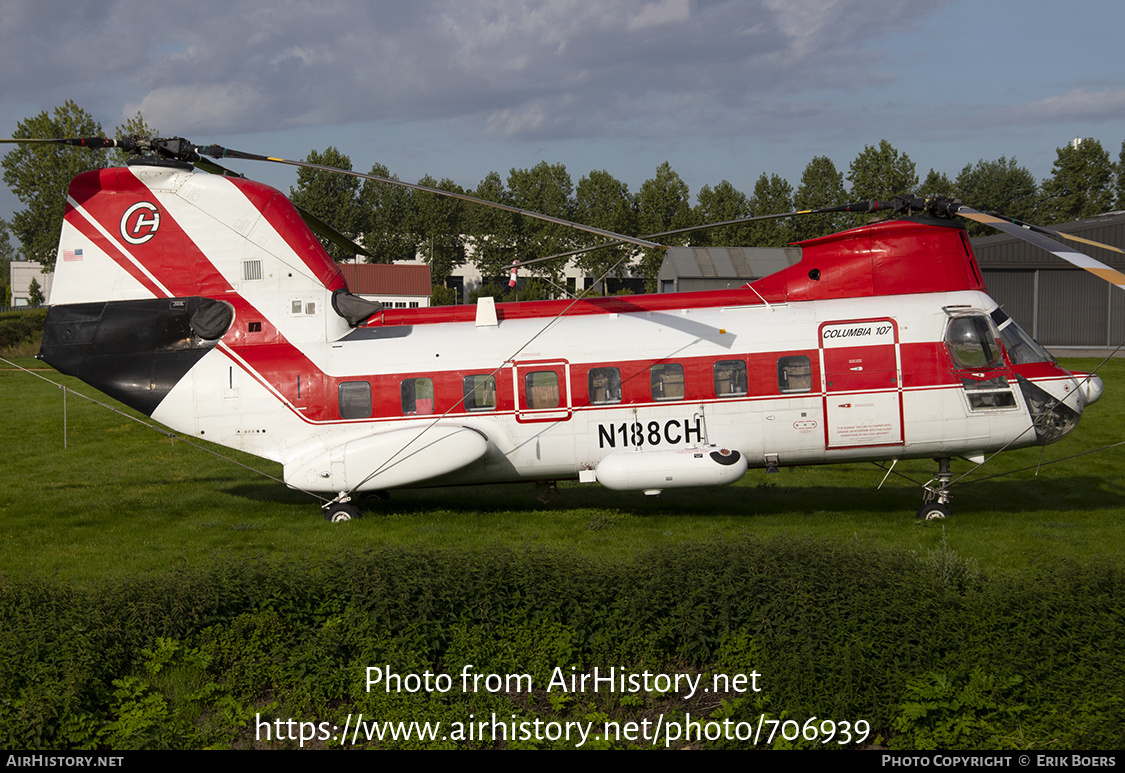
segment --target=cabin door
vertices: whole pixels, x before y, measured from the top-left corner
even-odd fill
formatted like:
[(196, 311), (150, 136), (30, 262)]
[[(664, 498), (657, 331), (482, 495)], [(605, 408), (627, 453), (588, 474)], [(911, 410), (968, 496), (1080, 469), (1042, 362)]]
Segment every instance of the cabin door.
[(514, 393), (516, 397), (516, 418), (519, 423), (568, 421), (571, 415), (571, 397), (569, 389), (569, 363), (564, 360), (532, 361), (516, 363), (512, 369), (514, 380)]
[(900, 350), (896, 323), (890, 319), (827, 322), (820, 327), (820, 350), (822, 389), (824, 400), (826, 447), (832, 449), (903, 444), (902, 387)]

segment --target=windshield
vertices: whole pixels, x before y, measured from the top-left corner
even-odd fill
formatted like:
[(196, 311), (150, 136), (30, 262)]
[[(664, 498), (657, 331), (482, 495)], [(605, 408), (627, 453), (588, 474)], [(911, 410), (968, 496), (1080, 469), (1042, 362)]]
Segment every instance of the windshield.
[(1012, 364), (1023, 364), (1043, 362), (1055, 362), (1055, 358), (1045, 350), (1025, 331), (1001, 309), (997, 308), (991, 315), (993, 322), (997, 325)]

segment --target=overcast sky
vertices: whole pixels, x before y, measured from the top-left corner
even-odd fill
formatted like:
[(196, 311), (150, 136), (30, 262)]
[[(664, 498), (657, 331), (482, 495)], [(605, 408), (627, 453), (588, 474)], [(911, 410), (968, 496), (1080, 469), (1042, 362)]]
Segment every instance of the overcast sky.
[[(1125, 5), (1118, 0), (931, 0), (927, 3), (848, 0), (552, 0), (543, 3), (506, 0), (335, 0), (256, 2), (201, 0), (178, 5), (136, 0), (4, 0), (0, 7), (0, 135), (11, 136), (19, 121), (72, 99), (99, 119), (107, 133), (139, 110), (160, 133), (272, 156), (303, 158), (310, 150), (336, 146), (363, 172), (378, 161), (412, 182), (427, 174), (474, 188), (487, 172), (564, 162), (575, 184), (589, 171), (603, 168), (636, 190), (666, 159), (695, 192), (726, 179), (748, 194), (761, 173), (779, 173), (795, 186), (811, 157), (827, 154), (843, 173), (863, 147), (885, 138), (915, 161), (921, 179), (931, 167), (954, 177), (966, 163), (1013, 156), (1040, 180), (1049, 175), (1057, 148), (1077, 136), (1098, 138), (1116, 160), (1125, 136)], [(229, 162), (229, 166), (288, 191), (296, 170), (252, 162)], [(22, 207), (6, 188), (0, 194), (0, 217)]]

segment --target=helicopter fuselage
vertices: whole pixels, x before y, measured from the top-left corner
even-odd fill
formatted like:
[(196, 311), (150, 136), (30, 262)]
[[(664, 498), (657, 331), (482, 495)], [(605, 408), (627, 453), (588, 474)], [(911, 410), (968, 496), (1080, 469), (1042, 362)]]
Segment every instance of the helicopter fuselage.
[(804, 242), (801, 262), (742, 288), (711, 292), (379, 311), (355, 327), (336, 309), (346, 288), (339, 270), (280, 193), (258, 183), (199, 174), (175, 165), (139, 165), (82, 174), (71, 186), (42, 357), (177, 431), (281, 463), (289, 486), (332, 494), (413, 486), (570, 479), (599, 482), (610, 488), (646, 490), (731, 483), (751, 467), (956, 456), (978, 460), (992, 451), (1057, 441), (1073, 428), (1084, 408), (1100, 394), (1100, 382), (1077, 379), (1029, 339), (988, 294), (963, 228), (934, 219), (887, 221)]

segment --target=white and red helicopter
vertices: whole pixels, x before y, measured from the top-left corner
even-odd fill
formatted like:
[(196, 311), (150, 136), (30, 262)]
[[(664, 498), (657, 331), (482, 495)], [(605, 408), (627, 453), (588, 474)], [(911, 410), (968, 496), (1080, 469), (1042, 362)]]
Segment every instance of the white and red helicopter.
[[(941, 199), (899, 198), (893, 207), (923, 212), (802, 242), (800, 262), (735, 290), (689, 293), (410, 309), (385, 309), (350, 294), (339, 269), (283, 193), (248, 179), (197, 172), (189, 162), (232, 157), (305, 164), (177, 140), (126, 141), (126, 148), (152, 154), (76, 177), (69, 190), (40, 358), (186, 436), (207, 440), (280, 463), (286, 484), (322, 497), (327, 520), (348, 520), (361, 514), (351, 497), (398, 488), (506, 482), (595, 481), (610, 489), (646, 491), (733, 483), (750, 468), (923, 458), (939, 462), (917, 516), (926, 519), (948, 515), (952, 456), (976, 461), (999, 450), (1051, 443), (1064, 437), (1103, 390), (1099, 377), (1066, 371), (989, 297), (965, 231), (952, 216), (966, 216), (1016, 233), (1120, 285), (1125, 276), (1029, 228)], [(114, 140), (53, 140), (91, 147), (122, 146)], [(575, 225), (627, 244), (654, 243)], [(887, 208), (866, 202), (816, 212)]]

